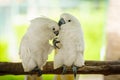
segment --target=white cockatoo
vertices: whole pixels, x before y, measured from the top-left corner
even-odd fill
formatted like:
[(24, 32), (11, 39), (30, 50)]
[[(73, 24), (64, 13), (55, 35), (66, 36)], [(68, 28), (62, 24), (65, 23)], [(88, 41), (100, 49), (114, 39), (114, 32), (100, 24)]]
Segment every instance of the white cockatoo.
[[(54, 69), (61, 67), (63, 67), (63, 75), (66, 71), (66, 67), (68, 66), (71, 66), (74, 74), (75, 79), (76, 78), (77, 70), (78, 67), (82, 67), (84, 64), (84, 55), (83, 57), (84, 49), (84, 42), (83, 31), (82, 31), (80, 23), (76, 17), (72, 16), (73, 15), (67, 13), (63, 13), (60, 17), (60, 19), (58, 23), (60, 27), (59, 35), (58, 39), (56, 39), (57, 42), (61, 42), (60, 43), (56, 43), (56, 45), (60, 48), (56, 50), (58, 51), (57, 52), (54, 58)], [(57, 44), (61, 44), (60, 46)]]
[(30, 25), (25, 35), (24, 35), (22, 40), (21, 41), (19, 54), (22, 61), (22, 63), (24, 70), (24, 71), (28, 72), (26, 71), (38, 71), (39, 75), (41, 75), (41, 68), (45, 65), (46, 61), (48, 58), (48, 54), (52, 51), (53, 47), (49, 44), (49, 40), (53, 38), (57, 35), (58, 35), (59, 31), (59, 28), (58, 23), (50, 19), (43, 17), (38, 17), (40, 18), (36, 18), (32, 20)]

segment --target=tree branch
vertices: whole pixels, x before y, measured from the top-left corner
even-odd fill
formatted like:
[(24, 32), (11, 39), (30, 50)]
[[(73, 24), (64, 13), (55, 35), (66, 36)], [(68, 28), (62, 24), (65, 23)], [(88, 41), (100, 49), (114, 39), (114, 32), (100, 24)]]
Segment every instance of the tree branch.
[[(120, 61), (86, 61), (85, 64), (85, 66), (78, 69), (78, 74), (102, 74), (107, 75), (116, 74), (120, 74)], [(23, 68), (21, 63), (4, 62), (0, 62), (0, 75), (5, 75), (9, 74), (18, 75), (33, 74), (38, 74), (35, 72), (24, 72)], [(44, 66), (43, 71), (42, 73), (45, 74), (61, 74), (62, 72), (62, 68), (54, 69), (53, 68), (53, 62), (46, 62), (48, 63)], [(68, 66), (66, 74), (73, 74), (72, 69), (69, 67)]]

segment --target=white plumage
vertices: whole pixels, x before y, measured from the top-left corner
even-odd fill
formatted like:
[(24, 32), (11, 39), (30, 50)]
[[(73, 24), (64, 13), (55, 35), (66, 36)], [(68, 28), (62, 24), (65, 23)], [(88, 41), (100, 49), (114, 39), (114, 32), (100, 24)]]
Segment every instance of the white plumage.
[(55, 55), (54, 62), (54, 67), (55, 69), (60, 67), (64, 65), (66, 66), (70, 66), (74, 65), (78, 67), (82, 67), (84, 64), (84, 60), (83, 56), (84, 50), (84, 45), (83, 32), (81, 28), (81, 26), (78, 20), (73, 16), (69, 14), (65, 13), (64, 12), (61, 16), (61, 20), (62, 19), (64, 20), (64, 24), (63, 24), (60, 26), (61, 30), (60, 30), (58, 39), (59, 39), (62, 46), (61, 45), (60, 49), (57, 50), (57, 54)]
[(55, 37), (55, 34), (54, 33), (59, 30), (59, 26), (58, 26), (57, 22), (54, 21), (47, 18), (40, 17), (40, 18), (33, 19), (31, 22), (30, 26), (27, 31), (22, 40), (21, 39), (20, 49), (20, 53), (19, 51), (20, 57), (22, 60), (22, 64), (25, 72), (26, 71), (32, 71), (37, 65), (40, 70), (44, 65), (45, 64), (48, 57), (48, 54), (52, 51), (53, 47), (49, 44), (49, 40)]

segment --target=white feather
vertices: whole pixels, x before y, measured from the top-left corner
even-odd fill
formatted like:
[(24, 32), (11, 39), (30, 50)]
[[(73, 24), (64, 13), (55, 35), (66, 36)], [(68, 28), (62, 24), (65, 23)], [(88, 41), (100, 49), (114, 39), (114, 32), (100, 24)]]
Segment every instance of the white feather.
[(27, 31), (22, 40), (21, 39), (20, 49), (20, 53), (19, 51), (20, 57), (22, 60), (23, 67), (25, 71), (30, 71), (32, 70), (37, 66), (41, 69), (44, 65), (45, 64), (48, 57), (48, 55), (52, 50), (52, 48), (50, 44), (49, 45), (49, 40), (55, 37), (55, 35), (52, 30), (52, 27), (55, 27), (57, 31), (59, 28), (57, 24), (58, 23), (54, 21), (46, 18), (35, 18), (37, 19), (32, 20), (30, 26)]
[(63, 14), (61, 17), (66, 21), (70, 19), (71, 19), (71, 22), (69, 22), (65, 24), (64, 23), (61, 27), (61, 31), (59, 33), (59, 38), (60, 42), (62, 45), (63, 46), (59, 49), (58, 50), (57, 54), (55, 55), (54, 62), (54, 67), (55, 69), (60, 67), (64, 65), (69, 66), (75, 65), (79, 67), (83, 66), (84, 64), (84, 60), (83, 56), (84, 50), (84, 43), (83, 34), (80, 23), (79, 22), (76, 18), (68, 14)]

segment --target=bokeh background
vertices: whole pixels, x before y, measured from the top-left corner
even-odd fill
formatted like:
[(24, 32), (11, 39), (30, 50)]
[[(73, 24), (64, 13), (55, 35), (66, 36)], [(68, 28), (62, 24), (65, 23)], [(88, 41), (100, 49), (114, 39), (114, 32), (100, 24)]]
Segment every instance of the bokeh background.
[[(56, 21), (58, 21), (60, 17), (60, 14), (65, 13), (63, 12), (69, 13), (77, 17), (79, 20), (82, 26), (83, 32), (84, 30), (85, 46), (85, 57), (84, 55), (85, 60), (104, 60), (105, 56), (106, 44), (106, 34), (105, 30), (106, 28), (106, 24), (107, 16), (106, 18), (108, 7), (108, 5), (109, 1), (107, 0), (0, 0), (0, 61), (3, 62), (17, 62), (21, 61), (18, 54), (19, 50), (19, 46), (21, 39), (26, 31), (30, 22), (31, 19), (42, 16), (46, 16)], [(8, 75), (4, 76), (0, 76), (0, 80), (24, 80), (24, 76), (23, 75), (15, 76), (11, 75)], [(44, 79), (47, 80), (51, 80), (53, 79), (53, 75), (43, 75)], [(53, 60), (54, 56), (54, 53), (53, 53), (49, 55), (49, 59), (47, 60)], [(89, 80), (85, 78), (89, 76), (83, 76), (82, 74), (82, 80)], [(101, 75), (99, 80), (103, 80), (102, 79)]]

